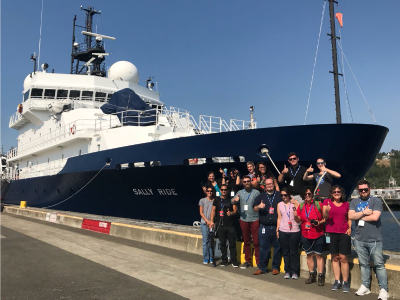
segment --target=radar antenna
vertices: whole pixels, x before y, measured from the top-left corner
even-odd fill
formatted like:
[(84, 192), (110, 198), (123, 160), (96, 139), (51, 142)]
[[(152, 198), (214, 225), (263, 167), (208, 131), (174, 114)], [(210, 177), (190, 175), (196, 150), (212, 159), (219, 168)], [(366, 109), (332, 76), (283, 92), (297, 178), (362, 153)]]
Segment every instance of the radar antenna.
[[(101, 11), (96, 11), (93, 7), (83, 8), (80, 9), (86, 11), (86, 19), (85, 26), (76, 25), (76, 14), (73, 21), (73, 36), (72, 41), (71, 64), (71, 74), (83, 74), (94, 75), (104, 77), (106, 76), (106, 71), (104, 63), (105, 56), (108, 55), (105, 51), (103, 39), (114, 40), (116, 38), (92, 32), (93, 15), (101, 14)], [(75, 27), (85, 28), (81, 32), (85, 37), (84, 43), (80, 44), (75, 40)]]

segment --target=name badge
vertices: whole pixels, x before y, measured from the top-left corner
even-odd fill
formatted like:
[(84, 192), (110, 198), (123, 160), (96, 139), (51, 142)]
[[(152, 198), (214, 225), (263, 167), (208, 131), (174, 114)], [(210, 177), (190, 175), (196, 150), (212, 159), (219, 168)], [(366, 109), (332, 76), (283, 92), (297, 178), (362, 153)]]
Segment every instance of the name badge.
[(358, 222), (358, 226), (363, 227), (365, 225), (365, 221), (363, 220), (359, 220)]
[(216, 196), (220, 197), (218, 196), (220, 196), (220, 192), (217, 191), (216, 194)]
[(330, 241), (330, 236), (328, 235), (326, 235), (326, 243), (328, 243), (329, 245)]
[(274, 213), (274, 209), (275, 208), (271, 207), (269, 209), (269, 214), (273, 214)]
[(225, 215), (224, 214), (223, 210), (222, 210), (219, 212), (221, 217)]
[(231, 191), (231, 197), (234, 197), (235, 194), (234, 191)]
[(306, 230), (310, 230), (311, 228), (311, 224), (308, 220), (306, 223), (305, 221), (305, 228)]
[(290, 186), (294, 186), (294, 181), (292, 180), (291, 179)]
[(265, 228), (262, 228), (262, 234), (265, 234)]
[(248, 205), (244, 205), (244, 211), (247, 211), (248, 209)]
[(291, 220), (289, 223), (288, 221), (289, 229), (292, 229), (293, 226)]

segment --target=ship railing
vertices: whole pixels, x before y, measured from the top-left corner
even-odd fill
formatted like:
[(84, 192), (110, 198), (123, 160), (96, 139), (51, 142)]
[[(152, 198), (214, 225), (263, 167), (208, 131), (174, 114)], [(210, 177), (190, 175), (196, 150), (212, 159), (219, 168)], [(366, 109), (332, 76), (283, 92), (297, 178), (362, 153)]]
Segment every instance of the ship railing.
[(14, 113), (10, 118), (9, 123), (9, 127), (13, 126), (16, 123), (23, 118), (22, 114), (18, 112)]
[(219, 117), (200, 115), (199, 120), (200, 127), (199, 129), (204, 132), (206, 133), (210, 133), (225, 132), (230, 131), (230, 128), (226, 122), (226, 121)]
[(257, 127), (257, 123), (255, 122), (241, 120), (231, 119), (230, 122), (230, 130), (232, 131), (239, 130), (252, 129), (256, 129)]
[(31, 165), (28, 167), (21, 170), (23, 171), (17, 172), (13, 172), (16, 173), (20, 173), (16, 177), (15, 174), (13, 179), (21, 179), (37, 177), (54, 175), (59, 173), (65, 165), (67, 161), (67, 159), (60, 159), (56, 160), (50, 161), (49, 162), (36, 165)]

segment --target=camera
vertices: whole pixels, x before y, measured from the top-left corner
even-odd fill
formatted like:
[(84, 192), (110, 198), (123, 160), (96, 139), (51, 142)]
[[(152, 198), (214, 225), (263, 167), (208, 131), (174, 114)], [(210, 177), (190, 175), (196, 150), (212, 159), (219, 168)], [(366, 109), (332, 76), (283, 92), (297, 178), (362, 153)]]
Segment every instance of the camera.
[(310, 223), (316, 226), (318, 225), (318, 220), (312, 219), (311, 218)]

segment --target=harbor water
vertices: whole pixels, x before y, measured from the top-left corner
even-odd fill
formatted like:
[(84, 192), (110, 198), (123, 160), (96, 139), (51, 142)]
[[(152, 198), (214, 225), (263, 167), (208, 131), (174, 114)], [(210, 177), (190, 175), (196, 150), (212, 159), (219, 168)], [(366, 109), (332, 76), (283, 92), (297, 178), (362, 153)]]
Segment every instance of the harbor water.
[[(381, 217), (382, 224), (383, 244), (383, 249), (386, 250), (400, 252), (400, 228), (399, 224), (395, 221), (393, 217), (389, 211), (383, 211)], [(396, 211), (392, 211), (397, 219), (400, 220), (400, 210)]]

